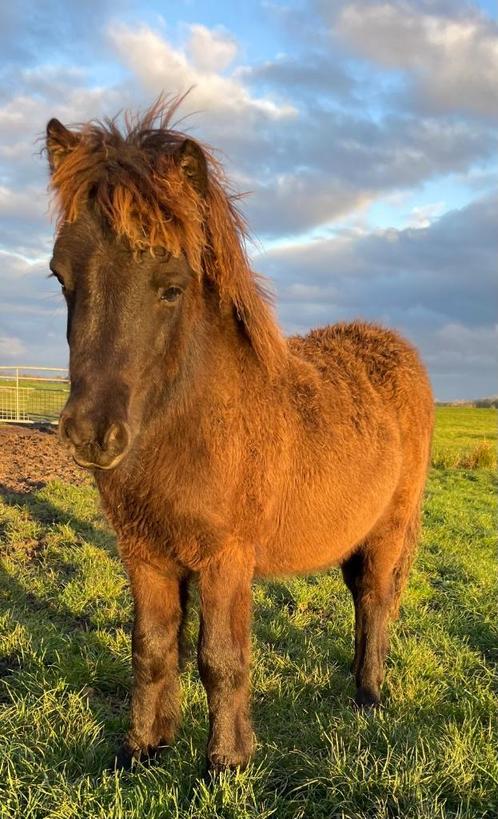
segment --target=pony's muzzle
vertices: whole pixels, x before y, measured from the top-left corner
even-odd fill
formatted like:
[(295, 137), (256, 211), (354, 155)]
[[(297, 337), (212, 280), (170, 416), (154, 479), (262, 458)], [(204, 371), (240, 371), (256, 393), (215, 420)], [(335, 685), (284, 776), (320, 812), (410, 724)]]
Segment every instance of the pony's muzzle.
[(59, 421), (59, 436), (64, 446), (68, 448), (77, 464), (85, 468), (94, 469), (110, 470), (117, 466), (127, 454), (131, 443), (131, 434), (128, 424), (122, 421), (97, 425), (93, 424), (89, 418), (79, 417), (64, 410)]

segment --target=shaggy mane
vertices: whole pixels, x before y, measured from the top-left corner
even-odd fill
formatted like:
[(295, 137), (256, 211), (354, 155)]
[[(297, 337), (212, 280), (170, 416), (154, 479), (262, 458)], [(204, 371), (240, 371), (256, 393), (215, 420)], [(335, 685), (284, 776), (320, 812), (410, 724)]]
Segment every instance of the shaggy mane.
[(169, 126), (182, 101), (182, 97), (171, 100), (158, 99), (142, 116), (125, 114), (123, 128), (118, 127), (117, 118), (80, 124), (72, 129), (73, 143), (53, 168), (50, 185), (55, 195), (58, 228), (65, 222), (73, 222), (88, 203), (93, 204), (118, 236), (127, 238), (133, 251), (163, 246), (175, 255), (184, 252), (193, 270), (200, 276), (206, 275), (216, 284), (222, 301), (232, 301), (237, 318), (241, 321), (258, 356), (271, 371), (278, 367), (284, 356), (285, 344), (271, 311), (267, 292), (250, 267), (245, 247), (248, 234), (245, 221), (235, 204), (239, 197), (230, 190), (221, 165), (208, 147), (197, 143), (205, 156), (208, 168), (208, 187), (205, 197), (199, 193), (180, 167), (178, 152), (187, 135)]

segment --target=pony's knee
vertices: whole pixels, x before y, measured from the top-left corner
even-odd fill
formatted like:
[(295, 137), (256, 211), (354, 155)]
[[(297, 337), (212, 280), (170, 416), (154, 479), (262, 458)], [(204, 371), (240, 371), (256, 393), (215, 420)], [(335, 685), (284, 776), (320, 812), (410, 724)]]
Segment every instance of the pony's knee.
[(166, 634), (159, 628), (153, 628), (147, 629), (142, 628), (134, 630), (132, 644), (132, 656), (134, 668), (140, 677), (140, 681), (150, 683), (157, 682), (165, 673), (172, 654), (176, 654), (176, 635)]
[(247, 659), (244, 655), (245, 653), (234, 648), (223, 647), (212, 645), (201, 645), (198, 656), (199, 670), (202, 682), (207, 688), (220, 687), (238, 688), (243, 684), (247, 671)]

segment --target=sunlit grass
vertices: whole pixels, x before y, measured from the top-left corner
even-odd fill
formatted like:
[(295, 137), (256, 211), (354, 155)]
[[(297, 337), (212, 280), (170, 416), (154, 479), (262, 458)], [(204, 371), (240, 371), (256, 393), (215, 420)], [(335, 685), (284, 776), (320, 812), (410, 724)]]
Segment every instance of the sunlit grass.
[(498, 436), (498, 410), (493, 408), (478, 409), (468, 408), (436, 407), (436, 422), (434, 434), (434, 446), (444, 446), (450, 448), (461, 449), (472, 446), (482, 441), (486, 441), (496, 445)]
[[(353, 683), (348, 670), (352, 655), (353, 613), (350, 598), (337, 569), (319, 576), (256, 584), (253, 650), (253, 709), (259, 744), (254, 760), (245, 773), (224, 776), (208, 789), (202, 778), (207, 726), (205, 696), (195, 668), (195, 613), (188, 627), (193, 651), (183, 678), (183, 724), (176, 744), (151, 768), (140, 767), (132, 774), (115, 774), (106, 769), (126, 727), (129, 702), (131, 600), (112, 534), (102, 519), (97, 494), (91, 486), (75, 487), (55, 482), (33, 495), (4, 497), (0, 505), (0, 817), (26, 819), (143, 819), (241, 817), (381, 819), (434, 819), (498, 816), (497, 784), (498, 768), (493, 740), (493, 675), (496, 643), (495, 568), (496, 479), (490, 468), (456, 469), (444, 464), (431, 472), (426, 498), (422, 544), (398, 622), (393, 630), (382, 711), (367, 716), (352, 708)], [(447, 410), (439, 412), (436, 443), (459, 451), (494, 439), (494, 413), (486, 410)], [(485, 414), (468, 426), (464, 412)]]

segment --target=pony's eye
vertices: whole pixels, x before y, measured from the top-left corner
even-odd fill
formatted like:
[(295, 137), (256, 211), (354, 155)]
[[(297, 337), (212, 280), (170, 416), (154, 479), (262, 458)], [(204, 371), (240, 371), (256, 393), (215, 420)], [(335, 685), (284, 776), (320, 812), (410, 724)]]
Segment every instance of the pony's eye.
[(163, 261), (168, 261), (171, 256), (171, 252), (165, 248), (161, 246), (154, 246), (152, 247), (144, 248), (137, 251), (138, 258), (143, 260), (147, 260), (159, 258)]
[(176, 286), (172, 286), (160, 290), (159, 294), (160, 300), (165, 302), (172, 303), (176, 301), (182, 293), (181, 287)]
[(63, 293), (66, 292), (66, 289), (63, 278), (58, 271), (51, 266), (51, 273), (50, 275), (54, 277), (59, 283), (62, 289)]

